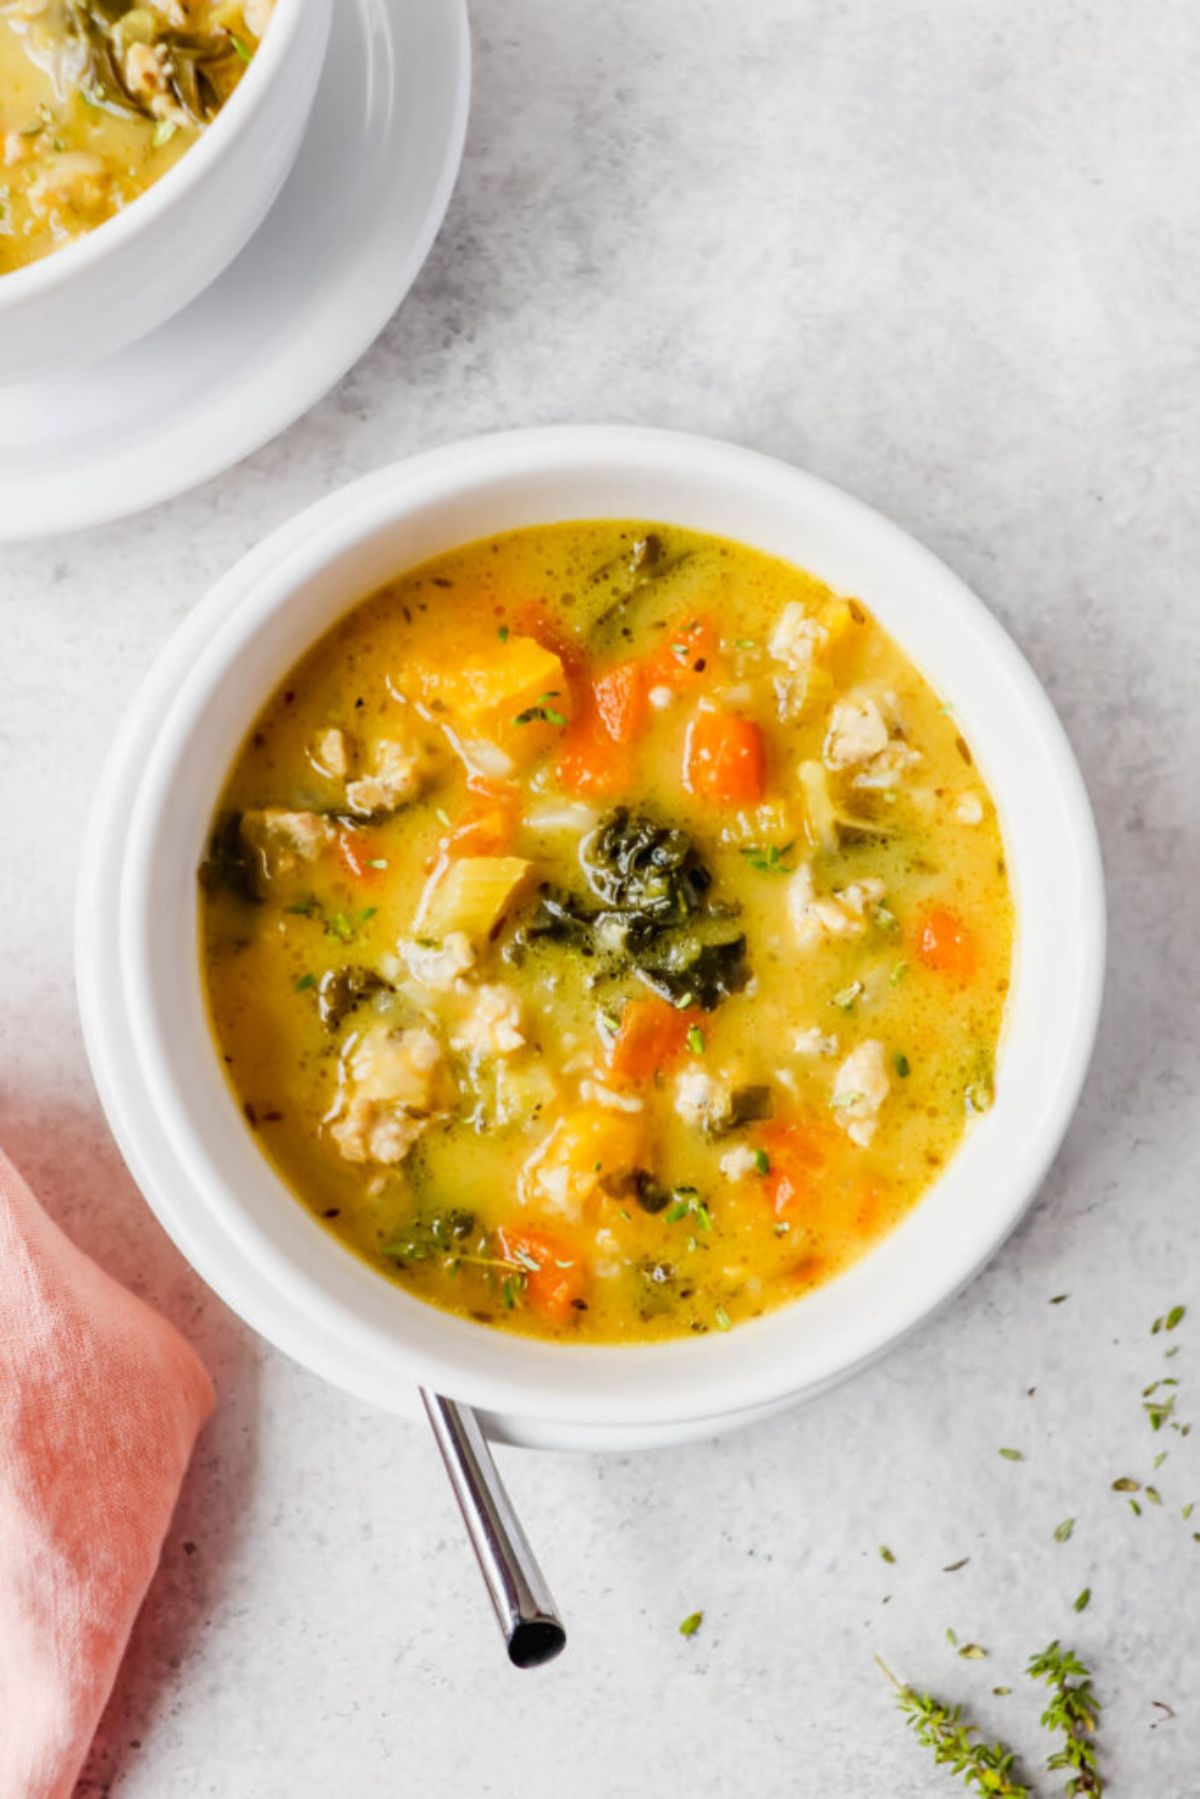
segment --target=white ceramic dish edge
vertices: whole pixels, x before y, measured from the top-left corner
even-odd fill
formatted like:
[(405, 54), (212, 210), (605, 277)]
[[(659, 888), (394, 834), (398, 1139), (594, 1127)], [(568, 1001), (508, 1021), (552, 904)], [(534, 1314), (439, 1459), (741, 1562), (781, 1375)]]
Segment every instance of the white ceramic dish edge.
[[(972, 1154), (981, 1172), (1009, 1124), (1010, 1038), (999, 1102), (938, 1187), (882, 1248), (815, 1298), (725, 1338), (652, 1350), (565, 1350), (531, 1345), (550, 1365), (496, 1371), (511, 1338), (497, 1339), (396, 1294), (329, 1241), (283, 1193), (291, 1217), (312, 1230), (317, 1260), (283, 1271), (257, 1225), (212, 1205), (213, 1170), (204, 1169), (199, 1207), (163, 1191), (162, 1169), (144, 1169), (136, 1148), (146, 1126), (130, 1116), (131, 1074), (110, 1057), (111, 1033), (88, 961), (97, 949), (80, 893), (79, 969), (85, 1030), (103, 1097), (127, 1154), (167, 1227), (216, 1288), (280, 1346), (362, 1396), (404, 1410), (407, 1383), (421, 1378), (493, 1412), (503, 1433), (531, 1440), (631, 1443), (702, 1432), (815, 1391), (881, 1352), (965, 1284), (1019, 1220), (1055, 1150), (1083, 1079), (1096, 1022), (1103, 957), (1102, 884), (1095, 835), (1081, 780), (1054, 713), (1013, 646), (986, 612), (938, 562), (883, 520), (823, 484), (747, 451), (666, 433), (570, 427), (500, 436), (435, 451), (357, 483), (275, 535), (224, 581), (183, 629), (188, 644), (222, 645), (232, 620), (247, 621), (250, 594), (272, 591), (396, 506), (398, 488), (410, 499), (509, 478), (533, 483), (536, 516), (631, 513), (678, 516), (677, 509), (631, 499), (652, 493), (664, 462), (714, 504), (714, 487), (770, 492), (774, 504), (804, 517), (809, 564), (836, 578), (813, 523), (818, 516), (851, 543), (869, 540), (893, 572), (893, 586), (938, 594), (934, 613), (959, 622), (959, 635), (986, 658), (986, 688), (1007, 691), (1026, 744), (1037, 746), (1038, 806), (1053, 787), (1060, 897), (1080, 919), (1075, 952), (1042, 969), (1066, 1007), (1049, 1028), (1055, 1066), (1037, 1068), (1037, 1102), (1007, 1154), (1007, 1185), (991, 1206), (985, 1231), (964, 1230), (964, 1207), (943, 1217), (930, 1277), (927, 1241), (918, 1246), (916, 1264), (926, 1272), (878, 1317), (856, 1312), (852, 1286), (934, 1210), (934, 1201)], [(129, 983), (141, 933), (154, 934), (126, 856), (120, 1004), (131, 998), (141, 1094), (173, 1136), (182, 1122), (153, 1070), (165, 1047), (148, 1025), (146, 967)], [(780, 1363), (780, 1341), (770, 1344), (771, 1379), (753, 1354), (731, 1373), (729, 1352), (754, 1335), (779, 1339), (778, 1323), (823, 1309), (825, 1338)], [(545, 507), (544, 488), (567, 470), (593, 493), (617, 482), (623, 495), (588, 506)], [(409, 1329), (435, 1319), (437, 1343), (394, 1342), (369, 1299), (376, 1289)], [(153, 759), (166, 772), (188, 729), (176, 690), (172, 724), (159, 736)], [(852, 582), (912, 652), (912, 636), (877, 583)], [(318, 1291), (331, 1260), (349, 1280), (353, 1317)], [(152, 782), (142, 783), (128, 831), (136, 844), (155, 805)], [(178, 688), (181, 658), (170, 649), (146, 693)], [(172, 1153), (181, 1190), (196, 1181), (195, 1143), (182, 1158)], [(128, 741), (160, 701), (142, 699), (121, 735)], [(661, 1362), (654, 1381), (620, 1379), (649, 1357)], [(760, 543), (762, 534), (718, 520), (712, 526)], [(183, 685), (194, 691), (202, 663), (190, 653)], [(98, 869), (95, 824), (84, 867)]]

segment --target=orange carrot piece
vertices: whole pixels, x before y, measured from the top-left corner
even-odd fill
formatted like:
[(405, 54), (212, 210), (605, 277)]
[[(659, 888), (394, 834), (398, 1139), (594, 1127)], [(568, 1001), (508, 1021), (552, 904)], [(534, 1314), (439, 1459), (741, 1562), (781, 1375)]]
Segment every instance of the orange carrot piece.
[(586, 1288), (586, 1272), (580, 1260), (563, 1240), (549, 1232), (518, 1227), (506, 1227), (496, 1232), (500, 1255), (519, 1264), (525, 1276), (525, 1292), (531, 1306), (550, 1322), (563, 1324), (577, 1307), (575, 1302), (582, 1299)]
[(766, 757), (762, 732), (754, 722), (738, 715), (703, 711), (696, 714), (688, 728), (685, 743), (683, 777), (685, 788), (696, 796), (726, 807), (743, 807), (757, 805), (764, 796), (766, 781)]
[(716, 666), (719, 636), (714, 619), (708, 614), (688, 614), (670, 625), (658, 647), (648, 656), (644, 664), (647, 689), (657, 686), (680, 688), (701, 685), (711, 680)]
[(651, 1080), (657, 1070), (670, 1068), (687, 1050), (690, 1031), (703, 1027), (706, 1015), (698, 1009), (677, 1009), (657, 995), (631, 1001), (624, 1008), (619, 1029), (609, 1048), (609, 1069), (615, 1079), (637, 1083)]
[(490, 856), (504, 855), (512, 848), (520, 818), (521, 798), (517, 789), (505, 783), (490, 783), (477, 778), (469, 784), (477, 798), (452, 828), (442, 847), (449, 857)]
[(944, 905), (934, 904), (924, 908), (917, 916), (915, 953), (920, 962), (929, 969), (943, 973), (962, 983), (969, 981), (977, 971), (978, 957), (973, 936), (959, 914)]
[(760, 1167), (764, 1192), (774, 1212), (780, 1216), (812, 1203), (817, 1197), (819, 1178), (827, 1162), (828, 1131), (814, 1121), (802, 1121), (768, 1123), (759, 1131), (757, 1152), (760, 1159), (765, 1158), (765, 1166)]
[(630, 784), (633, 771), (631, 748), (645, 720), (645, 697), (642, 670), (636, 663), (619, 663), (594, 679), (588, 686), (578, 685), (576, 705), (570, 727), (565, 731), (556, 772), (562, 785), (575, 793), (603, 795), (617, 793)]
[(605, 731), (614, 743), (624, 746), (633, 743), (640, 733), (645, 720), (646, 696), (642, 666), (633, 660), (614, 665), (593, 681), (593, 693), (596, 711)]
[(386, 870), (375, 865), (385, 861), (382, 843), (374, 834), (344, 826), (338, 833), (337, 848), (339, 860), (347, 874), (357, 882), (368, 883), (378, 878)]

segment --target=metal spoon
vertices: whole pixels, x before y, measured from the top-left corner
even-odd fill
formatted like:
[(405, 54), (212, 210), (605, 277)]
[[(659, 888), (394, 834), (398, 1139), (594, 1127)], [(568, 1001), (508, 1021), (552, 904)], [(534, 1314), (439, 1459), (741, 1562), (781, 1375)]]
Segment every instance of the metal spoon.
[(552, 1660), (566, 1645), (566, 1635), (551, 1593), (510, 1500), (473, 1410), (422, 1388), (421, 1396), (513, 1665), (527, 1669)]

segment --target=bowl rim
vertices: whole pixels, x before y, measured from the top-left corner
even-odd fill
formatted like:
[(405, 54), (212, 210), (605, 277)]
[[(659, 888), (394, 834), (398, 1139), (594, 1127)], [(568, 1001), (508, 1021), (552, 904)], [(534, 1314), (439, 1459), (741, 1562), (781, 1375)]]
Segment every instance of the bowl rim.
[(85, 279), (98, 262), (122, 254), (124, 247), (153, 232), (161, 215), (183, 201), (186, 193), (205, 179), (211, 166), (230, 153), (246, 133), (260, 99), (282, 69), (311, 12), (329, 6), (332, 0), (278, 0), (267, 30), (237, 86), (211, 123), (163, 175), (116, 213), (32, 263), (0, 274), (0, 313), (43, 297), (51, 291)]
[[(1017, 1169), (985, 1232), (967, 1233), (937, 1277), (897, 1299), (884, 1316), (831, 1330), (822, 1355), (808, 1354), (803, 1368), (732, 1379), (710, 1353), (834, 1294), (881, 1251), (876, 1250), (802, 1304), (780, 1308), (728, 1337), (683, 1341), (690, 1375), (704, 1362), (706, 1378), (678, 1389), (668, 1368), (642, 1403), (602, 1392), (605, 1371), (658, 1357), (666, 1346), (550, 1347), (557, 1378), (544, 1382), (498, 1368), (487, 1346), (528, 1341), (453, 1321), (471, 1339), (472, 1351), (452, 1356), (386, 1337), (337, 1305), (307, 1277), (274, 1264), (253, 1233), (240, 1235), (236, 1200), (224, 1253), (197, 1238), (196, 1224), (152, 1173), (148, 1196), (163, 1223), (208, 1281), (261, 1332), (300, 1360), (362, 1397), (389, 1404), (382, 1374), (436, 1386), (503, 1416), (605, 1426), (670, 1424), (703, 1417), (722, 1418), (829, 1384), (882, 1353), (952, 1298), (1000, 1246), (1028, 1207), (1066, 1129), (1087, 1069), (1099, 1013), (1104, 962), (1103, 878), (1096, 833), (1083, 782), (1061, 724), (1023, 656), (981, 602), (927, 550), (862, 503), (791, 466), (717, 440), (639, 427), (561, 426), (496, 434), (426, 452), (351, 484), (280, 528), (216, 586), (179, 633), (192, 648), (187, 667), (171, 670), (173, 639), (150, 681), (170, 690), (170, 703), (146, 764), (162, 778), (199, 715), (187, 703), (244, 633), (252, 636), (289, 603), (305, 570), (327, 565), (392, 521), (431, 503), (430, 495), (461, 493), (515, 471), (526, 479), (571, 464), (702, 466), (730, 481), (781, 487), (839, 519), (842, 529), (871, 533), (892, 556), (915, 567), (943, 595), (937, 604), (958, 609), (993, 676), (1010, 680), (1025, 703), (1025, 721), (1048, 759), (1069, 830), (1078, 898), (1070, 1016), (1051, 1021), (1062, 1057), (1053, 1091), (1045, 1095), (1035, 1126), (1003, 1149)], [(152, 886), (144, 853), (155, 816), (153, 782), (144, 770), (121, 860), (124, 951), (133, 961), (121, 974), (123, 1001), (143, 1022), (151, 999), (136, 939)], [(132, 1072), (114, 1067), (95, 1005), (84, 1005), (85, 1033), (101, 1093), (128, 1158), (146, 1183), (129, 1101)], [(194, 1178), (197, 1146), (146, 1059), (150, 1032), (136, 1073), (166, 1121), (181, 1177)], [(434, 1311), (350, 1260), (394, 1300), (393, 1320)], [(80, 980), (92, 940), (83, 916), (85, 883), (81, 877), (79, 922)], [(892, 1243), (931, 1202), (928, 1194), (882, 1246)], [(882, 619), (910, 656), (903, 628)], [(960, 1148), (936, 1192), (967, 1154)], [(985, 1132), (1003, 1110), (1000, 1104), (978, 1128)], [(317, 1329), (336, 1314), (333, 1338)], [(569, 1384), (560, 1377), (570, 1363), (577, 1372)], [(863, 595), (880, 614), (877, 593)], [(126, 722), (132, 732), (140, 701)]]

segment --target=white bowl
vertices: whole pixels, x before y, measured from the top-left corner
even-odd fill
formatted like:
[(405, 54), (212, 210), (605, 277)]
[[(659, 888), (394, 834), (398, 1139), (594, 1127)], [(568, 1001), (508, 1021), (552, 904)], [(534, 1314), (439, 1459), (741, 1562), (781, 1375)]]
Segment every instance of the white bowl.
[[(1029, 1204), (1066, 1128), (1085, 1073), (1098, 1015), (1104, 954), (1103, 882), (1095, 831), (1079, 771), (1055, 714), (1027, 664), (981, 603), (935, 558), (874, 512), (810, 476), (742, 449), (688, 436), (631, 428), (567, 427), (491, 436), (419, 456), (340, 491), (258, 547), (186, 622), (127, 719), (93, 815), (80, 892), (78, 963), (85, 1031), (102, 1097), (120, 1141), (160, 1218), (198, 1269), (235, 1309), (281, 1348), (350, 1392), (395, 1411), (409, 1411), (419, 1382), (481, 1407), (497, 1433), (525, 1443), (604, 1446), (657, 1442), (717, 1430), (808, 1396), (883, 1352), (962, 1287), (1001, 1244)], [(809, 1297), (727, 1334), (628, 1348), (561, 1346), (488, 1330), (423, 1304), (360, 1263), (300, 1206), (264, 1160), (224, 1080), (208, 1029), (198, 963), (198, 868), (225, 773), (262, 703), (297, 658), (348, 608), (396, 573), (458, 543), (517, 526), (587, 517), (651, 518), (725, 535), (800, 564), (863, 600), (957, 711), (1001, 813), (1018, 911), (1017, 964), (994, 1104), (921, 1204), (858, 1264)]]
[(248, 70), (219, 114), (172, 169), (124, 210), (40, 261), (0, 276), (0, 384), (32, 378), (93, 362), (148, 334), (194, 299), (232, 262), (267, 214), (295, 160), (314, 97), (328, 39), (333, 0), (278, 0), (274, 15)]

